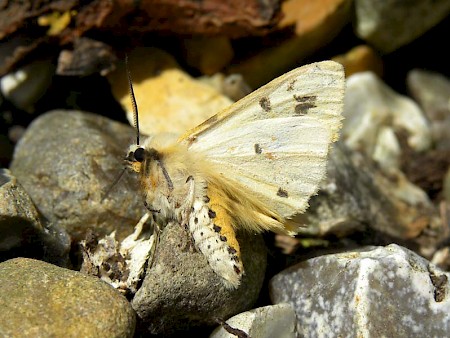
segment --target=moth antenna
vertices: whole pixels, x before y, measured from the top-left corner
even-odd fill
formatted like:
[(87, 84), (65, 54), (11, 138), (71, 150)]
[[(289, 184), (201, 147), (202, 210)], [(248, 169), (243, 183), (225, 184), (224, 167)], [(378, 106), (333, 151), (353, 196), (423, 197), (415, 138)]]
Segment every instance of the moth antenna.
[(140, 138), (139, 127), (138, 111), (134, 93), (132, 82), (131, 74), (128, 64), (129, 66), (128, 59), (128, 54), (126, 54), (125, 59), (126, 72), (127, 72), (129, 88), (130, 98), (132, 103), (133, 113), (133, 120), (134, 126), (136, 130), (137, 135), (136, 136), (136, 144), (139, 145)]
[(100, 202), (103, 203), (103, 202), (111, 192), (112, 190), (115, 186), (120, 180), (123, 176), (126, 170), (126, 168), (123, 168), (123, 169), (120, 173), (115, 179), (111, 185), (110, 185), (102, 198)]

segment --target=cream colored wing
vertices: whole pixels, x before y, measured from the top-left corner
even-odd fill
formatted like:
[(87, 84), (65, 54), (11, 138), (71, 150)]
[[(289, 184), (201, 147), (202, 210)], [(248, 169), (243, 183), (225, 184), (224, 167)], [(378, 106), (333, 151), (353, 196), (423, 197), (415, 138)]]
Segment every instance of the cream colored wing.
[(327, 156), (331, 143), (337, 140), (342, 117), (345, 81), (343, 67), (334, 61), (323, 61), (298, 68), (283, 75), (245, 97), (183, 136), (179, 141), (187, 144), (190, 150), (203, 153), (209, 161), (216, 164), (221, 174), (227, 179), (239, 182), (267, 206), (285, 218), (306, 210), (310, 196), (316, 193), (320, 183), (325, 177)]

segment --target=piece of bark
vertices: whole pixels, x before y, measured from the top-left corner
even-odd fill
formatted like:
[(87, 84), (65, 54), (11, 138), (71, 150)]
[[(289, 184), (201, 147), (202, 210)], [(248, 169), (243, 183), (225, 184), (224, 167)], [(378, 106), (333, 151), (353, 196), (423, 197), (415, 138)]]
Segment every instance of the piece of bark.
[(271, 0), (263, 2), (255, 0), (232, 0), (224, 4), (218, 0), (207, 0), (200, 2), (192, 0), (177, 1), (171, 0), (158, 0), (143, 2), (138, 2), (131, 0), (104, 1), (96, 0), (85, 2), (70, 0), (56, 0), (36, 3), (29, 0), (23, 2), (13, 1), (3, 4), (0, 10), (0, 40), (3, 44), (0, 55), (0, 76), (10, 71), (25, 56), (44, 43), (50, 43), (62, 46), (73, 43), (77, 38), (84, 36), (87, 32), (101, 35), (115, 40), (119, 37), (130, 38), (139, 37), (148, 32), (157, 32), (188, 36), (198, 35), (207, 36), (219, 35), (233, 38), (254, 35), (263, 35), (275, 28), (281, 17), (280, 0)]
[[(221, 35), (233, 38), (254, 35), (263, 35), (274, 29), (281, 18), (280, 1), (276, 0), (261, 1), (253, 0), (230, 0), (225, 3), (219, 0), (206, 0), (201, 2), (193, 0), (153, 0), (155, 1), (140, 2), (140, 6), (136, 8), (132, 15), (128, 15), (126, 23), (122, 20), (131, 30), (146, 31), (155, 31), (179, 34), (188, 36), (195, 35)], [(117, 1), (117, 8), (125, 8), (136, 2), (131, 0)], [(109, 25), (114, 25), (113, 20), (108, 20)]]

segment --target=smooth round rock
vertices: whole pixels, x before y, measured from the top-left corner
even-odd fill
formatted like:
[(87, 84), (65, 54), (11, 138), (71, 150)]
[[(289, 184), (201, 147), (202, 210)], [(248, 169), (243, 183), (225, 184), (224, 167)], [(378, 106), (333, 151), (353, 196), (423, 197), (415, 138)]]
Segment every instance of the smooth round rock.
[(0, 283), (2, 287), (0, 291), (0, 335), (4, 337), (132, 337), (135, 329), (135, 314), (126, 298), (107, 284), (94, 277), (36, 260), (24, 258), (16, 258), (0, 263)]
[(101, 235), (109, 234), (115, 230), (119, 238), (128, 235), (137, 221), (145, 213), (135, 176), (126, 172), (118, 183), (111, 189), (112, 185), (123, 169), (126, 150), (135, 137), (135, 131), (131, 127), (106, 118), (102, 116), (76, 111), (57, 110), (43, 114), (34, 120), (16, 146), (11, 167), (11, 171), (22, 185), (45, 218), (65, 229), (75, 240), (84, 238), (89, 229)]

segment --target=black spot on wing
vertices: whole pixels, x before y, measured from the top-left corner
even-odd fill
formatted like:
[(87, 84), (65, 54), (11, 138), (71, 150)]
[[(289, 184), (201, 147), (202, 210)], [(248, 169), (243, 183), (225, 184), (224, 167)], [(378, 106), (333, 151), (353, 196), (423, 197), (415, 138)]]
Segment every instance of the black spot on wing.
[(257, 144), (254, 144), (254, 149), (256, 154), (260, 154), (262, 153), (262, 149), (259, 144), (255, 143)]
[(317, 97), (315, 96), (302, 96), (294, 95), (294, 99), (299, 103), (295, 106), (295, 115), (300, 116), (308, 114), (310, 109), (316, 107), (316, 101)]
[(216, 225), (215, 223), (213, 226), (213, 230), (216, 232), (220, 232), (222, 228), (221, 227)]
[(236, 254), (237, 250), (236, 252), (236, 249), (230, 246), (229, 246), (227, 250), (228, 250), (228, 252), (232, 255)]
[(239, 275), (240, 273), (241, 275), (241, 270), (235, 265), (233, 265), (233, 266), (235, 273)]
[(308, 103), (303, 103), (305, 104), (297, 104), (295, 107), (295, 115), (298, 116), (303, 116), (307, 114), (308, 114), (309, 109), (316, 107), (315, 105), (312, 105)]
[(216, 217), (216, 213), (211, 209), (208, 210), (208, 215), (210, 219), (212, 219)]
[(271, 105), (270, 100), (266, 97), (262, 97), (259, 102), (260, 105), (263, 110), (267, 112), (271, 110)]
[(222, 235), (221, 234), (220, 239), (221, 241), (226, 242), (227, 241), (227, 237)]
[(288, 192), (280, 187), (277, 192), (277, 196), (287, 198), (288, 196)]

